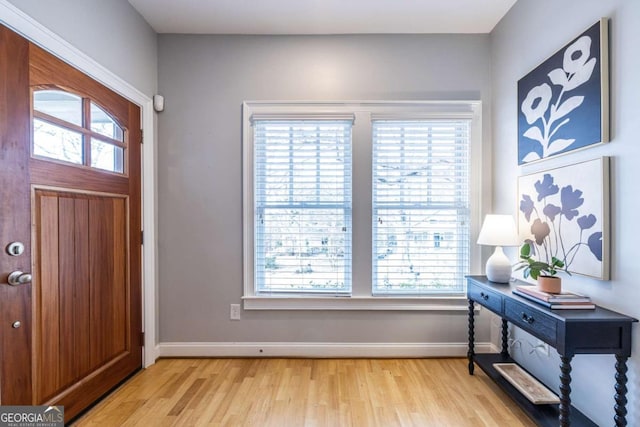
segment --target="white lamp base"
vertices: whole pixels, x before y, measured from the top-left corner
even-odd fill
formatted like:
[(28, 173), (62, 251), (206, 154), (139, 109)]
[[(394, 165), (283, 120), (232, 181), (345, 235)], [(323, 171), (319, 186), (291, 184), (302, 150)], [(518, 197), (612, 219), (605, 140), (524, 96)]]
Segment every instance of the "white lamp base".
[(486, 276), (490, 281), (500, 283), (509, 283), (512, 272), (512, 267), (501, 246), (496, 246), (493, 255), (487, 260), (486, 267)]

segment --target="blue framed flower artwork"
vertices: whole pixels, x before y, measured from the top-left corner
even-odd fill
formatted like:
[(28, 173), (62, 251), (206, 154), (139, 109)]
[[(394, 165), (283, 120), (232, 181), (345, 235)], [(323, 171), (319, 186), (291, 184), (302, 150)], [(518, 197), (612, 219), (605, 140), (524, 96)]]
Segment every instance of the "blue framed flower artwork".
[(521, 165), (608, 141), (609, 136), (608, 109), (608, 20), (603, 18), (573, 40), (524, 77), (518, 81), (518, 164)]
[(536, 259), (549, 262), (554, 256), (562, 261), (569, 272), (604, 280), (609, 279), (609, 157), (602, 157), (597, 159), (522, 176), (518, 180), (518, 227), (521, 240), (532, 244)]

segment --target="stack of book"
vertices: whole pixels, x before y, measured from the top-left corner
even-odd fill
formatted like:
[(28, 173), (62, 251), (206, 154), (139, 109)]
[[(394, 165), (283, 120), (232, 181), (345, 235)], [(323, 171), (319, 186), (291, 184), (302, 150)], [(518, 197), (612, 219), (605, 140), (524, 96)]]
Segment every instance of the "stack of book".
[(517, 295), (545, 306), (552, 309), (595, 309), (595, 305), (593, 304), (588, 296), (570, 292), (564, 292), (557, 294), (553, 294), (541, 291), (535, 286), (517, 286), (512, 292)]

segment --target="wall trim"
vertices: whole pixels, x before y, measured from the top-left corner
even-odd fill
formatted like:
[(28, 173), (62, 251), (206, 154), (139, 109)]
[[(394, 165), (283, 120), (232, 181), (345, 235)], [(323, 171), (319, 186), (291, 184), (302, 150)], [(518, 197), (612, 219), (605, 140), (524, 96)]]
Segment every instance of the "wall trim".
[[(316, 342), (190, 342), (166, 342), (159, 344), (159, 357), (278, 357), (325, 358), (410, 358), (433, 357), (466, 357), (469, 345), (465, 343), (338, 343)], [(488, 343), (475, 343), (474, 348), (476, 352), (491, 352), (495, 347)]]
[(157, 287), (156, 268), (156, 232), (155, 161), (155, 148), (154, 115), (151, 98), (140, 91), (25, 13), (6, 0), (0, 0), (0, 22), (34, 43), (141, 107), (142, 112), (141, 122), (146, 143), (142, 147), (143, 166), (142, 175), (143, 188), (142, 195), (143, 220), (145, 244), (143, 248), (143, 328), (145, 335), (143, 362), (144, 367), (152, 365), (157, 357), (156, 332), (156, 291)]
[[(416, 297), (412, 298), (391, 296), (385, 297), (361, 297), (355, 296), (333, 297), (312, 296), (308, 297), (300, 296), (283, 297), (273, 296), (246, 296), (242, 298), (244, 310), (365, 310), (369, 311), (392, 310), (428, 311), (459, 313), (466, 315), (468, 311), (468, 301), (466, 296), (444, 296)], [(475, 305), (475, 311), (479, 312), (481, 306)]]

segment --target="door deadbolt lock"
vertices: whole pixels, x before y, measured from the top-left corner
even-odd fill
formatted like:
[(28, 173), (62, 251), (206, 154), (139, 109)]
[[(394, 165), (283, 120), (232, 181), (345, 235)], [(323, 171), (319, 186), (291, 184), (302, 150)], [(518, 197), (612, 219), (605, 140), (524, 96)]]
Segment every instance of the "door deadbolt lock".
[(6, 250), (9, 255), (14, 256), (18, 256), (23, 254), (25, 249), (24, 243), (20, 242), (12, 242), (7, 246)]
[(32, 275), (28, 273), (24, 273), (21, 271), (13, 271), (8, 277), (8, 284), (13, 286), (17, 286), (32, 282)]

